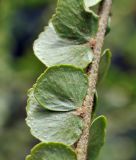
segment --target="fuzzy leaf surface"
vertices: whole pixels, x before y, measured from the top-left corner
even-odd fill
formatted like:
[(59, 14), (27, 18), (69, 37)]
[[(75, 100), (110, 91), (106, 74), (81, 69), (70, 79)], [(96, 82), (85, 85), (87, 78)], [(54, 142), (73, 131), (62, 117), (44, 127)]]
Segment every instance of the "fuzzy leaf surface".
[(31, 150), (31, 155), (27, 156), (26, 159), (27, 160), (77, 160), (76, 155), (76, 153), (69, 147), (63, 144), (59, 143), (41, 143), (37, 145)]
[(83, 127), (83, 123), (81, 118), (78, 117), (71, 112), (55, 112), (49, 111), (40, 106), (38, 102), (36, 100), (33, 93), (33, 89), (32, 88), (29, 92), (29, 97), (27, 107), (27, 116), (26, 120), (27, 124), (31, 129), (31, 132), (33, 136), (34, 136), (43, 142), (61, 142), (70, 145), (74, 144), (79, 138), (82, 132)]
[(54, 29), (54, 28), (51, 22), (48, 27), (46, 27), (44, 32), (41, 33), (39, 37), (34, 43), (34, 52), (37, 58), (44, 64), (48, 67), (50, 67), (59, 64), (66, 64), (73, 65), (78, 67), (85, 68), (92, 62), (93, 54), (92, 50), (90, 48), (89, 44), (78, 44), (77, 42), (64, 39), (60, 38)]
[(87, 77), (81, 69), (73, 67), (74, 66), (66, 66), (63, 65), (59, 66), (55, 66), (47, 69), (40, 77), (37, 81), (36, 88), (35, 86), (34, 94), (39, 103), (45, 108), (49, 110), (56, 111), (69, 111), (74, 110), (81, 107), (84, 99), (86, 95), (88, 86), (88, 79)]
[(83, 43), (90, 40), (90, 38), (94, 37), (97, 31), (98, 27), (98, 17), (94, 16), (95, 15), (90, 12), (86, 11), (84, 3), (84, 0), (59, 0), (58, 3), (56, 11), (56, 13), (53, 17), (52, 20), (53, 26), (54, 24), (55, 29), (60, 36), (65, 38), (75, 40)]
[(96, 159), (99, 154), (100, 150), (103, 145), (105, 140), (105, 136), (106, 122), (106, 118), (103, 116), (99, 116), (99, 117), (95, 119), (92, 123), (90, 130), (89, 144), (88, 149), (88, 160), (96, 160)]

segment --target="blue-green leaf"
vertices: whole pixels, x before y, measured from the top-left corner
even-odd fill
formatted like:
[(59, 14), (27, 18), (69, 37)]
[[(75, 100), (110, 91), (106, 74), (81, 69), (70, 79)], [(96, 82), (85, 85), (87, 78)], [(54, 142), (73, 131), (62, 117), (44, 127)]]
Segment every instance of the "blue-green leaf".
[(106, 49), (103, 53), (101, 57), (100, 65), (99, 69), (100, 67), (99, 72), (99, 80), (98, 78), (99, 83), (103, 81), (107, 74), (111, 63), (111, 59), (112, 55), (111, 51), (108, 49)]
[(40, 34), (39, 38), (35, 41), (34, 46), (34, 52), (37, 58), (44, 64), (48, 67), (50, 67), (59, 64), (66, 64), (73, 65), (78, 67), (85, 68), (92, 62), (93, 54), (93, 53), (89, 45), (90, 44), (80, 44), (74, 41), (72, 41), (60, 38), (57, 34), (51, 22), (48, 27), (45, 28), (45, 31)]
[(73, 114), (73, 112), (55, 112), (49, 111), (40, 106), (40, 105), (36, 100), (33, 94), (33, 90), (32, 88), (29, 92), (28, 96), (29, 96), (28, 100), (27, 109), (27, 116), (26, 120), (27, 124), (31, 129), (31, 132), (33, 136), (34, 136), (43, 142), (61, 142), (70, 145), (74, 144), (79, 138), (82, 132), (83, 128), (83, 123), (81, 118)]
[(56, 111), (67, 111), (74, 110), (78, 108), (82, 107), (83, 101), (86, 95), (88, 86), (88, 79), (84, 72), (81, 69), (73, 67), (74, 66), (66, 66), (62, 65), (60, 66), (56, 66), (49, 68), (38, 78), (37, 83), (35, 87), (34, 94), (38, 102), (45, 108), (49, 110)]
[(97, 108), (98, 102), (98, 95), (97, 91), (95, 91), (93, 104), (93, 109), (92, 114), (95, 114)]
[(84, 5), (84, 0), (59, 0), (58, 3), (56, 11), (56, 14), (53, 16), (52, 21), (56, 31), (58, 32), (60, 36), (65, 38), (75, 40), (82, 43), (90, 40), (90, 38), (94, 37), (96, 34), (98, 27), (98, 17), (93, 14), (90, 12), (86, 11), (86, 9)]
[(92, 7), (96, 5), (102, 1), (103, 0), (84, 0), (85, 9), (88, 11), (92, 12), (93, 14), (97, 16), (91, 9), (92, 9)]
[(94, 6), (101, 2), (103, 0), (84, 0), (85, 5), (89, 8)]
[(77, 160), (76, 153), (69, 147), (63, 144), (59, 143), (41, 143), (37, 145), (31, 150), (31, 155), (27, 156), (26, 159), (27, 160)]
[(107, 28), (106, 29), (106, 33), (104, 34), (108, 35), (110, 33), (111, 29), (111, 17), (109, 17), (108, 22)]
[(88, 160), (96, 160), (96, 159), (99, 154), (100, 150), (103, 145), (105, 140), (105, 136), (106, 122), (106, 118), (103, 116), (99, 116), (99, 117), (95, 119), (92, 123), (90, 130), (89, 144), (88, 149)]

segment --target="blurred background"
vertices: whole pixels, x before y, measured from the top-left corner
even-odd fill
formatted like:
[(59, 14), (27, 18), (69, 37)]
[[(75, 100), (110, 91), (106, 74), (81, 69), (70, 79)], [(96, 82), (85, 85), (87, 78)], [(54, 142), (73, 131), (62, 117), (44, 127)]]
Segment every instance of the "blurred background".
[[(33, 84), (39, 75), (45, 70), (45, 66), (40, 63), (33, 54), (32, 46), (35, 39), (47, 24), (49, 19), (54, 12), (56, 4), (56, 0), (1, 0), (0, 3), (0, 75), (0, 160), (24, 160), (25, 156), (29, 153), (32, 146), (38, 142), (31, 136), (28, 128), (25, 123), (25, 118), (26, 116), (25, 109), (27, 98), (27, 91)], [(113, 54), (112, 59), (112, 64), (109, 72), (106, 78), (101, 85), (98, 86), (99, 99), (97, 113), (106, 115), (108, 119), (108, 129), (106, 143), (101, 152), (98, 160), (136, 160), (136, 0), (127, 1), (129, 0), (123, 0), (117, 1), (115, 0), (113, 4), (112, 14), (111, 33), (106, 38), (105, 48), (110, 48)]]

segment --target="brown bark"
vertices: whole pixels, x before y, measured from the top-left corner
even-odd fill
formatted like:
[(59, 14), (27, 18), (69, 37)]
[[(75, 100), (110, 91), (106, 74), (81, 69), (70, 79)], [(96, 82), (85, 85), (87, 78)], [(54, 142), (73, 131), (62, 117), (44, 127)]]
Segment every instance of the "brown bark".
[(104, 41), (107, 25), (109, 16), (111, 9), (112, 4), (112, 0), (104, 0), (100, 8), (100, 12), (99, 25), (98, 32), (96, 36), (96, 43), (94, 49), (94, 58), (91, 66), (88, 72), (89, 82), (89, 87), (88, 92), (86, 98), (84, 102), (84, 107), (86, 108), (86, 112), (84, 118), (84, 128), (83, 133), (81, 136), (80, 140), (78, 141), (76, 150), (77, 152), (77, 159), (80, 160), (87, 160), (87, 150), (88, 146), (89, 132), (91, 124), (91, 116), (93, 104), (94, 95), (96, 88), (98, 73), (99, 69), (99, 65), (101, 56), (101, 53)]

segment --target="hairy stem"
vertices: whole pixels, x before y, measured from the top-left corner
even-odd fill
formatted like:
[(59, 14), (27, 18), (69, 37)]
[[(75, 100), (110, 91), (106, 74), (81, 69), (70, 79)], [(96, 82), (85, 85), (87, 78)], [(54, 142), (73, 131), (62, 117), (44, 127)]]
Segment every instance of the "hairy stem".
[(76, 150), (77, 152), (77, 159), (80, 160), (87, 160), (87, 152), (89, 136), (89, 132), (91, 124), (91, 116), (93, 104), (94, 94), (95, 93), (97, 80), (99, 68), (99, 64), (101, 56), (101, 51), (103, 46), (106, 29), (107, 27), (108, 19), (110, 12), (112, 4), (112, 0), (104, 0), (102, 5), (101, 6), (100, 11), (100, 15), (98, 32), (96, 38), (96, 44), (94, 48), (94, 58), (91, 66), (88, 72), (89, 76), (89, 86), (88, 93), (84, 102), (84, 107), (86, 108), (86, 112), (84, 118), (84, 123), (85, 127), (84, 128), (83, 133), (81, 136), (80, 140), (78, 141)]

